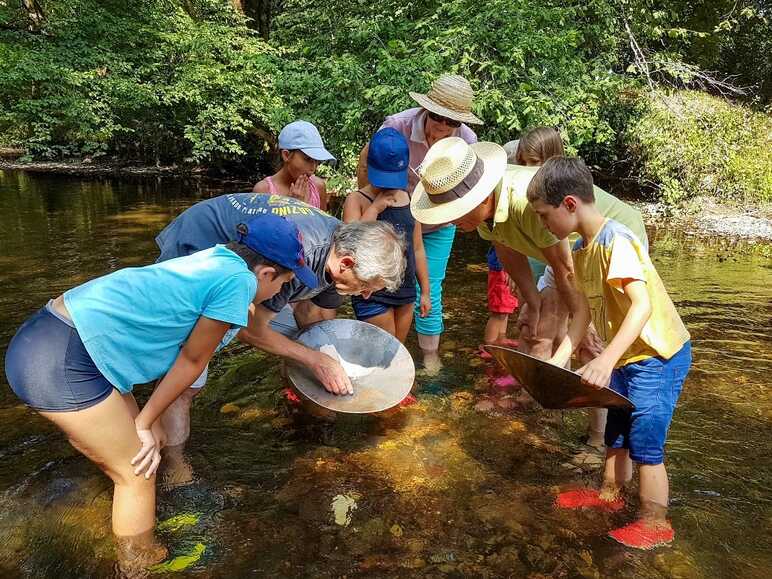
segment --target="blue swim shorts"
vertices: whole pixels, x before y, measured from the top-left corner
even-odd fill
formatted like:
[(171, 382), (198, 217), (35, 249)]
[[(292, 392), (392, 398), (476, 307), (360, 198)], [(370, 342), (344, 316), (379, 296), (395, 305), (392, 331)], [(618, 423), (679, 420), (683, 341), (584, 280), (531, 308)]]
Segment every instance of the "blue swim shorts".
[(608, 448), (629, 448), (631, 460), (641, 464), (652, 465), (662, 464), (664, 457), (664, 448), (668, 430), (682, 387), (690, 368), (692, 359), (690, 342), (686, 342), (682, 348), (668, 360), (658, 357), (654, 357), (620, 367), (613, 371), (610, 386), (614, 391), (627, 397), (635, 406), (635, 410), (609, 409), (605, 435), (605, 443)]
[[(363, 321), (386, 312), (390, 306), (384, 304), (370, 299), (366, 300), (358, 296), (352, 296), (352, 307), (357, 320)], [(411, 299), (409, 303), (413, 303), (413, 299)]]
[(25, 321), (12, 339), (6, 352), (5, 365), (6, 376), (13, 391), (25, 404), (38, 411), (61, 412), (82, 410), (97, 404), (109, 396), (114, 388), (99, 371), (85, 348), (76, 329), (52, 310), (48, 304)]

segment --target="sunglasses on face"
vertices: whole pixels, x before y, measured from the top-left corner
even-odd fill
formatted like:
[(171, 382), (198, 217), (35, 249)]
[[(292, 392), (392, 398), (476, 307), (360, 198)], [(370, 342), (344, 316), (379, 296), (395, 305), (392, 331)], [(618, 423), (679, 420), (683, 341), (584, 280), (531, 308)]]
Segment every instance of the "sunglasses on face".
[(460, 127), (461, 122), (456, 120), (445, 117), (430, 111), (428, 111), (428, 116), (435, 122), (444, 124), (449, 127), (456, 128)]

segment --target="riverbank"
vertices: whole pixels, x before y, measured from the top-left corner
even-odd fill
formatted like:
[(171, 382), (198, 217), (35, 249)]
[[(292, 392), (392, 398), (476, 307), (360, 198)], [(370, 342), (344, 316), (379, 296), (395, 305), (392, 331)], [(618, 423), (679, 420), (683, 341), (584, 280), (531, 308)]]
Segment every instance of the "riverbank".
[[(711, 197), (700, 197), (675, 207), (662, 202), (641, 201), (624, 199), (639, 208), (647, 223), (659, 226), (666, 224), (677, 227), (692, 234), (725, 237), (752, 242), (772, 242), (772, 205), (752, 206), (742, 206), (734, 204), (719, 204)], [(63, 175), (74, 177), (185, 177), (201, 178), (209, 177), (207, 169), (201, 166), (187, 167), (175, 165), (147, 166), (112, 163), (65, 162), (39, 162), (23, 163), (8, 159), (0, 159), (0, 170), (21, 171), (40, 174)], [(223, 181), (223, 185), (231, 184), (235, 186), (252, 182), (243, 176)]]
[(700, 196), (687, 204), (673, 208), (662, 202), (631, 201), (640, 210), (646, 223), (660, 227), (676, 227), (688, 234), (706, 236), (724, 237), (750, 243), (759, 243), (772, 242), (772, 206), (751, 206), (723, 205), (710, 198)]
[(72, 162), (20, 162), (14, 159), (0, 159), (0, 170), (11, 170), (37, 173), (83, 177), (136, 176), (175, 176), (202, 175), (206, 173), (206, 169), (199, 166), (193, 167), (181, 167), (175, 164), (171, 165), (148, 166), (140, 165), (125, 165), (117, 163), (90, 162), (86, 161)]

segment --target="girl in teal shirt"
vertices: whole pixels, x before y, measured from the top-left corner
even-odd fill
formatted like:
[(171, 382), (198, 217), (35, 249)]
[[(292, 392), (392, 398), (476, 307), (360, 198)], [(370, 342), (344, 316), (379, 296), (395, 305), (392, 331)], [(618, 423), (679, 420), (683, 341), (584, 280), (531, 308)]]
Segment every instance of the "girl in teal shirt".
[[(164, 558), (167, 551), (155, 542), (155, 474), (164, 440), (159, 415), (199, 376), (214, 353), (248, 323), (250, 304), (272, 298), (295, 274), (302, 283), (316, 286), (316, 277), (306, 265), (298, 230), (292, 222), (276, 215), (260, 215), (239, 228), (241, 240), (145, 267), (122, 269), (72, 289), (53, 300), (24, 322), (10, 343), (6, 355), (6, 375), (13, 390), (23, 402), (60, 428), (68, 437), (72, 445), (100, 467), (115, 482), (111, 525), (119, 546), (119, 562), (131, 561), (132, 568), (148, 565)], [(132, 394), (133, 385), (160, 380), (141, 412)]]

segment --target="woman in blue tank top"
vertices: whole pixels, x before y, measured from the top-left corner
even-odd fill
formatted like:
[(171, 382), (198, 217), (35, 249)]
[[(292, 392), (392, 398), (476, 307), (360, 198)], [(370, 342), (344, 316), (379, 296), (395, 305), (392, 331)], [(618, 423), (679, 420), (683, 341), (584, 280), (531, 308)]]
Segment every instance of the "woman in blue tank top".
[(404, 343), (413, 321), (413, 306), (416, 296), (416, 278), (421, 291), (420, 316), (425, 317), (431, 310), (431, 301), (428, 271), (421, 230), (411, 213), (409, 196), (405, 190), (408, 182), (409, 152), (407, 141), (399, 132), (392, 128), (384, 128), (375, 134), (370, 143), (367, 160), (369, 185), (348, 195), (344, 205), (344, 222), (363, 221), (382, 221), (390, 223), (399, 232), (405, 235), (407, 250), (407, 265), (403, 282), (396, 292), (378, 291), (367, 299), (357, 296), (352, 297), (352, 305), (357, 319), (379, 326)]

